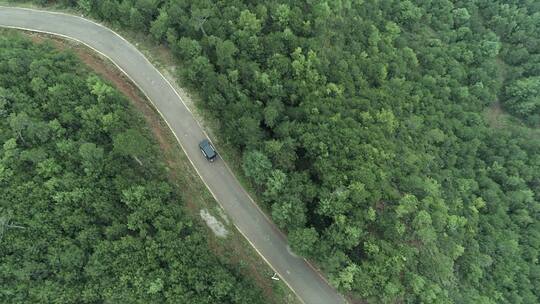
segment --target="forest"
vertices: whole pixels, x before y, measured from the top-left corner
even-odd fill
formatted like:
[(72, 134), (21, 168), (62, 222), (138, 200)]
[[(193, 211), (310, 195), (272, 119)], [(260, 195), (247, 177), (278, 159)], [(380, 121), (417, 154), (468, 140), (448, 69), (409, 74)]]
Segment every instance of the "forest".
[(0, 262), (0, 303), (264, 303), (261, 291), (234, 269), (220, 261), (210, 250), (205, 229), (186, 213), (179, 189), (168, 181), (160, 154), (141, 118), (118, 91), (87, 70), (73, 53), (57, 50), (50, 44), (35, 44), (19, 35), (2, 32), (0, 36)]
[(242, 167), (275, 221), (288, 235), (293, 250), (315, 262), (340, 291), (372, 303), (540, 303), (540, 131), (540, 2), (533, 0), (418, 0), (295, 0), (71, 0), (57, 1), (59, 5), (75, 7), (85, 14), (134, 31), (147, 33), (155, 42), (167, 45), (182, 65), (178, 76), (203, 98), (200, 106), (220, 122), (221, 137), (242, 152)]

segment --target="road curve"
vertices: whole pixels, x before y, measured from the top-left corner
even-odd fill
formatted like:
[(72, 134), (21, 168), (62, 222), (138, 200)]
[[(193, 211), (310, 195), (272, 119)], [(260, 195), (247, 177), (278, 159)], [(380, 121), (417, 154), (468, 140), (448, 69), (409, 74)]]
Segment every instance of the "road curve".
[(194, 167), (212, 194), (232, 219), (235, 225), (267, 263), (273, 268), (301, 300), (307, 304), (340, 304), (346, 302), (305, 260), (292, 255), (288, 249), (285, 237), (255, 204), (226, 165), (222, 160), (212, 163), (207, 162), (202, 156), (198, 148), (198, 142), (207, 136), (190, 111), (185, 105), (176, 91), (157, 69), (131, 44), (117, 34), (105, 27), (83, 18), (66, 14), (0, 6), (0, 26), (27, 30), (52, 34), (79, 41), (107, 57), (133, 81), (153, 103), (176, 137)]

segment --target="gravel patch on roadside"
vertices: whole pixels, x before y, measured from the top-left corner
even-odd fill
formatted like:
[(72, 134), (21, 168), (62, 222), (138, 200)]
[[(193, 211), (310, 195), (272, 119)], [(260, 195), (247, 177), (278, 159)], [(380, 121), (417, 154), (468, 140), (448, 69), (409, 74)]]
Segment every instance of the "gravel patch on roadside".
[(201, 208), (200, 213), (201, 218), (205, 221), (208, 226), (213, 232), (217, 237), (225, 238), (228, 234), (228, 232), (224, 225), (217, 219), (213, 216), (206, 209), (202, 209)]

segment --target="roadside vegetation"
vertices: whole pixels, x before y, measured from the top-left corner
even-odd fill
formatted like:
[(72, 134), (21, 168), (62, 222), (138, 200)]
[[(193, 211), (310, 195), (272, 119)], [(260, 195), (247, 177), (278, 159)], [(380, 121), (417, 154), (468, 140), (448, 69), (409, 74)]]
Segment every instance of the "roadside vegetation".
[[(487, 0), (465, 1), (308, 1), (245, 1), (237, 0), (217, 1), (83, 0), (55, 1), (133, 31), (146, 32), (155, 42), (167, 45), (183, 66), (177, 75), (202, 97), (200, 106), (219, 120), (222, 139), (241, 151), (242, 168), (278, 226), (287, 231), (293, 250), (316, 262), (337, 289), (369, 302), (446, 303), (540, 303), (540, 205), (540, 98), (540, 2)], [(505, 124), (496, 123), (504, 115)]]
[(182, 189), (169, 181), (163, 157), (141, 118), (119, 92), (87, 69), (72, 53), (57, 50), (50, 44), (37, 44), (7, 31), (2, 31), (0, 37), (0, 257), (2, 261), (0, 265), (0, 303), (93, 303), (110, 302), (135, 303), (266, 303), (261, 290), (223, 258), (216, 256), (215, 249), (209, 247), (207, 230), (187, 213)]

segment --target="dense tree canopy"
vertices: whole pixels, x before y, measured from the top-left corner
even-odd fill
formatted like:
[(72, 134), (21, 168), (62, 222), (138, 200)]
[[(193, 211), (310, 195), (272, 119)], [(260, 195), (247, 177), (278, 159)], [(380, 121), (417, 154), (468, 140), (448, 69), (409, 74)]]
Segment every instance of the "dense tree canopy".
[[(448, 0), (434, 1), (314, 0), (174, 0), (157, 1), (135, 0), (78, 0), (79, 8), (95, 16), (132, 29), (147, 31), (155, 40), (167, 44), (184, 65), (179, 74), (203, 96), (204, 106), (222, 122), (223, 137), (244, 153), (242, 166), (267, 204), (277, 225), (289, 232), (292, 249), (317, 261), (336, 287), (373, 302), (439, 303), (540, 303), (540, 206), (540, 142), (538, 133), (514, 124), (504, 128), (490, 127), (484, 116), (486, 109), (501, 106), (530, 126), (540, 125), (540, 1)], [(13, 116), (14, 135), (20, 141), (35, 141), (45, 135), (28, 125), (28, 117)]]
[(51, 46), (34, 44), (19, 37), (9, 35), (0, 37), (0, 261), (0, 303), (263, 303), (262, 293), (230, 266), (223, 264), (209, 249), (204, 230), (185, 213), (178, 188), (167, 181), (165, 171), (139, 116), (134, 114), (124, 97), (101, 79), (88, 73), (71, 53), (55, 51)]

